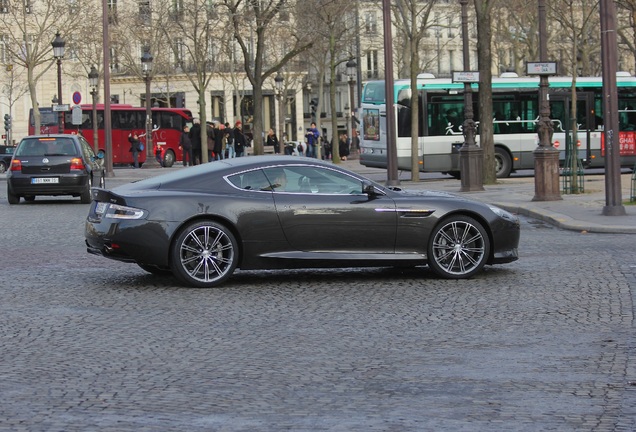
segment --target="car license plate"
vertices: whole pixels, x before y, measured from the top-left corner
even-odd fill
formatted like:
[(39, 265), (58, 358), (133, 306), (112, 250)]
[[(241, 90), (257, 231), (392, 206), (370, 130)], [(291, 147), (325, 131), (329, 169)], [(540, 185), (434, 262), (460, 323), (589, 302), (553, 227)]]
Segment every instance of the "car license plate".
[(95, 209), (95, 213), (100, 215), (104, 213), (105, 212), (108, 205), (108, 203), (104, 202), (98, 202)]
[(32, 184), (55, 184), (59, 183), (59, 178), (32, 178), (31, 181)]

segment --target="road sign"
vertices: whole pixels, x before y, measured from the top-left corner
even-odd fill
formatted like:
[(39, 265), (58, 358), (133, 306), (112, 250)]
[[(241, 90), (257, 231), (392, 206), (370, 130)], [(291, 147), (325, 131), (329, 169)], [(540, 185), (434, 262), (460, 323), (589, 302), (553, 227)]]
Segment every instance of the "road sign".
[(70, 105), (68, 104), (55, 104), (53, 105), (52, 106), (52, 110), (55, 112), (62, 112), (69, 111), (70, 109)]
[(79, 105), (81, 102), (82, 96), (81, 98), (81, 93), (78, 91), (77, 91), (73, 93), (72, 98), (74, 104)]
[(527, 75), (557, 75), (557, 62), (526, 62), (527, 70)]
[(452, 71), (452, 82), (475, 83), (479, 83), (479, 71)]

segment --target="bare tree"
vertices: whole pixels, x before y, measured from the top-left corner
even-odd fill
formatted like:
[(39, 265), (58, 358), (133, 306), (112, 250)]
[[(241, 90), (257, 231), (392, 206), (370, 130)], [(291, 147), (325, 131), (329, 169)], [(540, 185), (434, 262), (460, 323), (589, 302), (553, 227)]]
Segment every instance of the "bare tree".
[[(223, 0), (218, 3), (227, 8), (233, 27), (233, 34), (243, 54), (244, 70), (253, 88), (254, 116), (253, 123), (254, 154), (263, 154), (263, 88), (266, 81), (292, 59), (312, 46), (313, 40), (310, 29), (313, 16), (308, 16), (305, 8), (297, 2), (289, 2), (285, 0)], [(280, 34), (272, 30), (276, 27), (281, 27), (289, 29), (285, 52), (275, 54), (279, 47), (270, 40), (270, 34)], [(295, 5), (300, 13), (290, 14), (290, 9)], [(288, 21), (291, 15), (295, 16), (296, 20), (292, 25)], [(292, 27), (304, 30), (302, 31), (291, 31)]]
[(479, 106), (480, 120), (479, 124), (480, 142), (480, 146), (483, 150), (484, 163), (483, 166), (483, 184), (492, 184), (496, 183), (496, 172), (493, 129), (493, 122), (489, 120), (493, 119), (492, 94), (492, 52), (491, 48), (492, 40), (492, 16), (494, 8), (500, 4), (499, 0), (474, 0), (477, 25), (477, 43), (479, 74)]
[(70, 22), (72, 14), (67, 3), (51, 0), (43, 0), (36, 2), (6, 2), (7, 12), (0, 15), (0, 24), (5, 28), (14, 30), (6, 34), (5, 47), (7, 51), (8, 61), (26, 71), (27, 81), (34, 116), (35, 130), (40, 131), (40, 118), (38, 106), (37, 84), (40, 79), (54, 64), (51, 42), (54, 38), (57, 31), (62, 31), (71, 27)]
[(427, 34), (427, 30), (430, 26), (429, 19), (432, 10), (436, 2), (432, 1), (423, 3), (416, 0), (396, 0), (395, 5), (395, 15), (396, 26), (406, 42), (405, 47), (405, 57), (408, 61), (404, 68), (410, 78), (411, 94), (411, 104), (410, 108), (411, 120), (411, 181), (419, 181), (419, 160), (418, 156), (419, 150), (419, 93), (417, 89), (417, 78), (420, 71), (420, 46)]

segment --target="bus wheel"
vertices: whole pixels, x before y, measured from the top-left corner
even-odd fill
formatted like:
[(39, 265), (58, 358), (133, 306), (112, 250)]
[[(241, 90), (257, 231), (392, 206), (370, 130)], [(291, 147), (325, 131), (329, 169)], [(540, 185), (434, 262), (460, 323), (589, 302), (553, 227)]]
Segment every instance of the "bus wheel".
[(498, 147), (495, 147), (495, 156), (496, 178), (508, 178), (512, 170), (512, 161), (510, 156), (506, 150)]
[(165, 153), (163, 161), (163, 166), (166, 167), (172, 167), (175, 161), (175, 154), (170, 150), (169, 150), (165, 152)]

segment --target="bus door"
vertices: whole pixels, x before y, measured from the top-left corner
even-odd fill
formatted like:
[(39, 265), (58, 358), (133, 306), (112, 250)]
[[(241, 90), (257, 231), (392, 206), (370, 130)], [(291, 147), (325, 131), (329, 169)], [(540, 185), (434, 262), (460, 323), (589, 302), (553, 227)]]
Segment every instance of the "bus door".
[[(571, 150), (577, 152), (577, 156), (586, 167), (592, 163), (592, 148), (600, 148), (600, 132), (593, 133), (597, 128), (594, 110), (594, 95), (590, 92), (577, 92), (576, 114), (572, 109), (572, 97), (568, 94), (550, 94), (550, 116), (554, 129), (553, 144), (560, 152), (560, 162), (563, 163), (570, 155)], [(576, 115), (577, 134), (575, 140), (573, 122), (574, 115)]]

